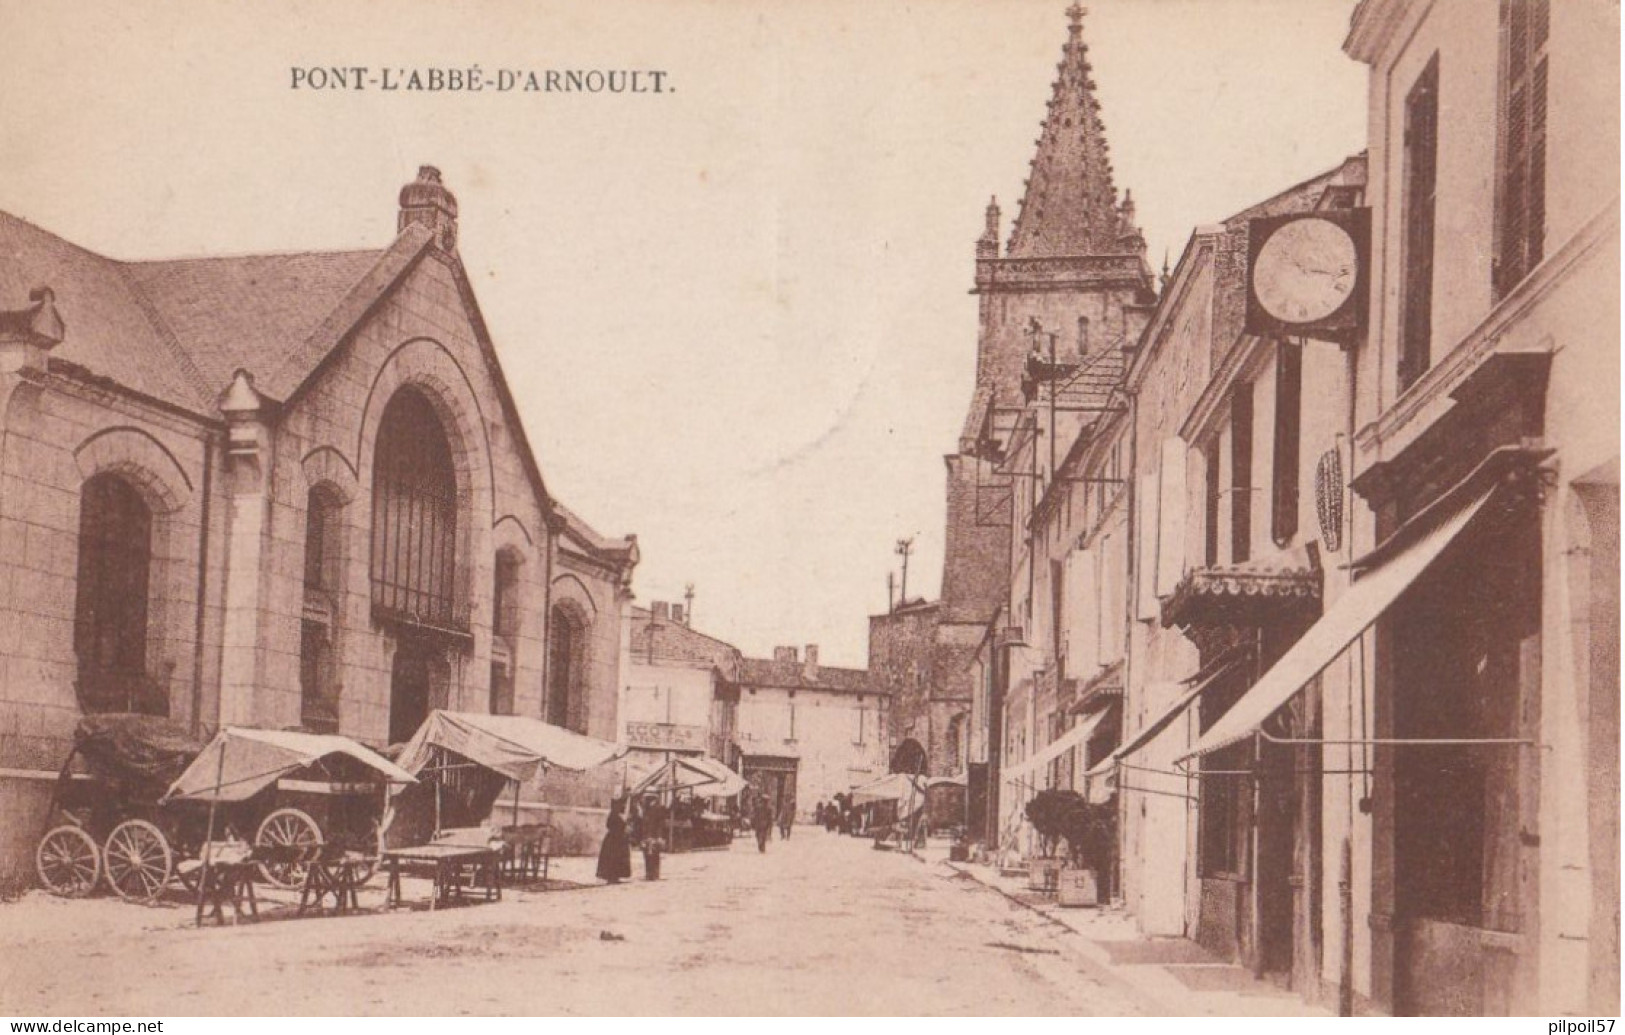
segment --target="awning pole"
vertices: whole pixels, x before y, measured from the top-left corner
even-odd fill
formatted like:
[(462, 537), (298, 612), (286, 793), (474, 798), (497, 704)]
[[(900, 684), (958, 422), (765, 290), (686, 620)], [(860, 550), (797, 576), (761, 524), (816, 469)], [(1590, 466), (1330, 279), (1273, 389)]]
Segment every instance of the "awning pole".
[(220, 748), (217, 758), (216, 786), (210, 802), (205, 842), (202, 851), (203, 863), (199, 878), (197, 908), (195, 922), (197, 926), (201, 926), (203, 919), (203, 909), (205, 894), (208, 886), (217, 808), (223, 782), (223, 768), (226, 744), (229, 737), (224, 726), (219, 732)]

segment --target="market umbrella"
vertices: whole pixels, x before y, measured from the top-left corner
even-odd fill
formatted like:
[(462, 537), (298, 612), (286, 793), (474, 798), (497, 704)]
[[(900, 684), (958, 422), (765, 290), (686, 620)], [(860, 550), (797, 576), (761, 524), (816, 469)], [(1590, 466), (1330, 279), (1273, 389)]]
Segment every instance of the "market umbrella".
[(731, 797), (740, 793), (748, 785), (742, 777), (716, 760), (703, 757), (679, 756), (661, 764), (658, 768), (644, 776), (631, 790), (632, 795), (654, 792), (662, 793), (691, 788), (701, 797)]

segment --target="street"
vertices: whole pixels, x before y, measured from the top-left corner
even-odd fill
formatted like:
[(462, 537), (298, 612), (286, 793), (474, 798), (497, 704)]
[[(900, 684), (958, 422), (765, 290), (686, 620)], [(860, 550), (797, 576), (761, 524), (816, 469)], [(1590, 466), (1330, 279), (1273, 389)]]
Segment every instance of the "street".
[[(799, 826), (789, 841), (774, 840), (764, 856), (747, 837), (726, 850), (666, 856), (662, 881), (541, 892), (509, 889), (500, 903), (193, 929), (189, 906), (179, 901), (146, 909), (107, 898), (67, 901), (36, 892), (0, 908), (0, 927), (32, 936), (0, 947), (0, 1015), (163, 1015), (852, 1014), (1133, 1014), (1158, 1010), (1076, 949), (1081, 939), (943, 865), (872, 849), (869, 842)], [(554, 875), (587, 882), (591, 860), (555, 860)], [(380, 904), (382, 879), (375, 878), (362, 907)]]

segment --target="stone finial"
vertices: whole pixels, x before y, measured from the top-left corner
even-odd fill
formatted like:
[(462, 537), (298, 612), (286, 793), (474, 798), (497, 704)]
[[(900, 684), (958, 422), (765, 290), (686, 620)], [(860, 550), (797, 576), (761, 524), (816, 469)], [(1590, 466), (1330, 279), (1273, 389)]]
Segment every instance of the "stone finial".
[(245, 370), (238, 368), (219, 405), (222, 412), (230, 419), (250, 419), (260, 411), (263, 401), (253, 385), (253, 376)]
[(435, 245), (443, 251), (452, 252), (456, 249), (458, 208), (455, 196), (443, 185), (440, 170), (433, 166), (421, 165), (416, 179), (402, 187), (399, 197), (398, 233), (413, 224), (422, 225), (433, 233)]

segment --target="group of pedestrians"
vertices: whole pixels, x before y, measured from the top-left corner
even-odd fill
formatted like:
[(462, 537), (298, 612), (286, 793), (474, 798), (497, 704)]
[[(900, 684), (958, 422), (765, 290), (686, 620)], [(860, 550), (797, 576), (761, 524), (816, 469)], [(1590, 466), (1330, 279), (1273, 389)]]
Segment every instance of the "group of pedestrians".
[(756, 838), (759, 852), (765, 853), (774, 827), (778, 828), (781, 840), (790, 838), (795, 816), (795, 800), (788, 795), (783, 798), (776, 810), (768, 795), (758, 793), (752, 797), (749, 807), (750, 824)]
[(660, 857), (666, 846), (669, 812), (657, 795), (647, 795), (640, 801), (620, 797), (613, 800), (606, 826), (606, 836), (601, 844), (597, 868), (598, 878), (612, 884), (631, 878), (631, 847), (637, 843), (644, 855), (646, 879), (657, 879), (659, 875)]
[(837, 794), (835, 800), (827, 804), (820, 802), (815, 809), (815, 822), (829, 832), (850, 833), (857, 831), (862, 821), (861, 813), (848, 802), (845, 795)]

